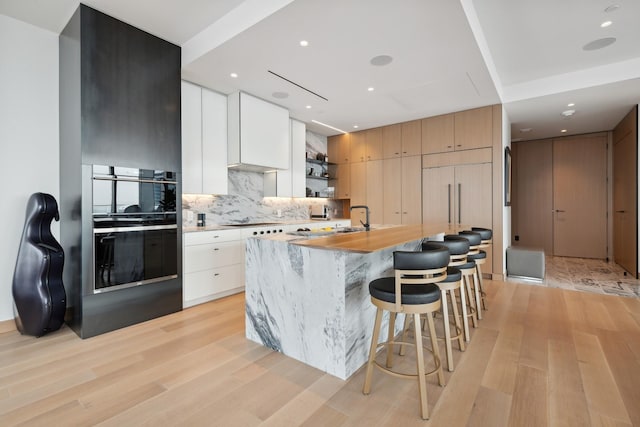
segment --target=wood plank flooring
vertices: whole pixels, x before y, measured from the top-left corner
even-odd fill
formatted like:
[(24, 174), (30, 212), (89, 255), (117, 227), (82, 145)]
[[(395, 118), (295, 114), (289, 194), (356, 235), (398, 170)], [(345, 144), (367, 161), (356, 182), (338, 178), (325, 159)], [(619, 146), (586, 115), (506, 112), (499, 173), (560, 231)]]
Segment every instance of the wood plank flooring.
[[(364, 377), (363, 368), (347, 381), (343, 381), (244, 339), (244, 296), (240, 294), (83, 341), (67, 328), (38, 339), (19, 335), (16, 331), (0, 333), (0, 426), (28, 425), (59, 426), (489, 426), (640, 426), (640, 299), (587, 293), (522, 284), (487, 280), (488, 308), (464, 353), (454, 348), (455, 373), (445, 371), (447, 386), (438, 387), (436, 377), (428, 377), (429, 421), (420, 420), (417, 384), (374, 372), (372, 392), (367, 397), (361, 393)], [(413, 367), (415, 362), (409, 350), (407, 356), (395, 358), (399, 366)]]

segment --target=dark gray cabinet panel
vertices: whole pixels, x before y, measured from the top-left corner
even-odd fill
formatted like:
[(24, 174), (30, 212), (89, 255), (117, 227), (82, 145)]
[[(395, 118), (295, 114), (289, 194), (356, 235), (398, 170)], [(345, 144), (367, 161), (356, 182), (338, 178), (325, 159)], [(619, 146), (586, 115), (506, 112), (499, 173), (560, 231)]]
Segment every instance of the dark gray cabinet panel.
[[(181, 56), (179, 47), (81, 4), (59, 37), (60, 119), (60, 240), (67, 256), (63, 279), (68, 297), (66, 322), (83, 338), (177, 311), (182, 308), (181, 212), (181, 85), (180, 76)], [(112, 165), (136, 168), (176, 171), (178, 176), (177, 213), (178, 235), (176, 249), (178, 277), (167, 281), (93, 295), (93, 242), (91, 164)]]
[(82, 125), (83, 155), (85, 163), (129, 165), (141, 168), (180, 170), (180, 154), (180, 48), (139, 29), (82, 5), (81, 9)]

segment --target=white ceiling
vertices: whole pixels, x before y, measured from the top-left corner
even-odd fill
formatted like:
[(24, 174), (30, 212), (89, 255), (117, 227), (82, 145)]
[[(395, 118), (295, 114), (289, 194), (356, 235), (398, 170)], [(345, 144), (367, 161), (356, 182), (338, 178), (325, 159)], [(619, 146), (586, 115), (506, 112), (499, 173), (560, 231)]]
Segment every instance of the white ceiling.
[[(134, 0), (88, 0), (83, 3), (183, 47), (183, 78), (224, 93), (242, 90), (284, 106), (312, 130), (328, 136), (337, 132), (310, 122), (314, 119), (350, 132), (356, 124), (362, 129), (503, 102), (512, 123), (512, 138), (534, 139), (560, 135), (560, 129), (567, 129), (566, 135), (612, 129), (633, 105), (640, 102), (640, 0), (396, 0)], [(0, 13), (59, 33), (80, 2), (73, 0), (0, 0)], [(583, 45), (603, 37), (616, 37), (616, 43), (602, 49), (585, 52)], [(391, 55), (394, 60), (387, 66), (372, 66), (369, 59), (378, 55)], [(560, 114), (572, 101), (576, 114), (568, 120)], [(277, 91), (289, 94), (285, 99), (272, 96)], [(621, 6), (611, 13), (604, 10), (612, 4)], [(614, 21), (610, 27), (599, 28), (604, 20)], [(308, 48), (298, 46), (302, 39), (310, 41)], [(279, 74), (292, 82), (276, 77), (268, 71)], [(230, 78), (231, 71), (239, 74), (237, 79)], [(519, 130), (523, 128), (533, 128), (525, 134)]]

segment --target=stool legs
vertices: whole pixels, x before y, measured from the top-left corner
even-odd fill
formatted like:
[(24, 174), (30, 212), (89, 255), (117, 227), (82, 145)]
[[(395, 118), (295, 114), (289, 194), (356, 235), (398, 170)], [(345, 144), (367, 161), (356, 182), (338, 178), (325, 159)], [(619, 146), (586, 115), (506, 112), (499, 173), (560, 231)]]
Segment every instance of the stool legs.
[(363, 394), (368, 395), (371, 389), (371, 382), (374, 363), (379, 335), (381, 326), (383, 310), (381, 308), (377, 308), (373, 332), (370, 349), (369, 358), (367, 364), (364, 386), (363, 387)]
[(482, 318), (481, 297), (480, 281), (479, 276), (479, 265), (477, 265), (473, 275), (472, 274), (473, 280), (473, 287), (475, 299), (476, 315), (479, 320), (483, 319)]
[[(395, 324), (397, 313), (390, 312), (389, 319), (388, 332), (388, 336), (387, 340), (390, 344), (387, 345), (387, 353), (386, 366), (391, 369), (393, 362), (393, 344), (390, 343), (394, 341), (395, 333)], [(404, 330), (403, 332), (403, 338), (404, 336)]]
[(427, 395), (424, 362), (424, 357), (422, 343), (422, 331), (419, 314), (414, 314), (414, 327), (417, 363), (418, 382), (421, 406), (421, 415), (423, 419), (428, 419), (428, 412)]

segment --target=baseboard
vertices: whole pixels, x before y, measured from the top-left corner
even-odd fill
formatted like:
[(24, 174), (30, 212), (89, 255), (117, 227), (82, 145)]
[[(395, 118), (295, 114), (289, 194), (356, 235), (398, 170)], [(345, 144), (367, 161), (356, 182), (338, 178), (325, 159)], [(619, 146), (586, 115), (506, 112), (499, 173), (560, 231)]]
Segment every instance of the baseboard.
[(14, 319), (4, 321), (0, 321), (0, 333), (4, 333), (16, 331), (16, 325)]

